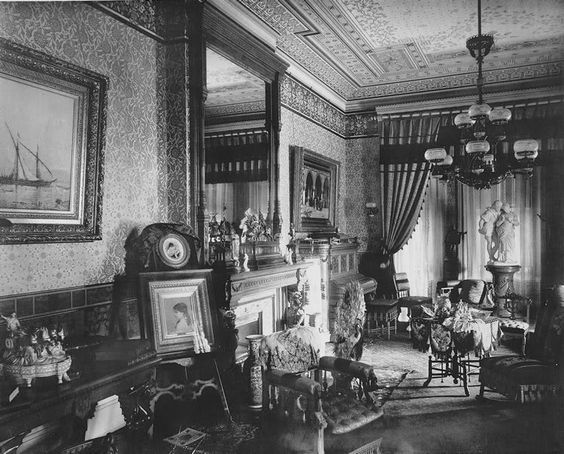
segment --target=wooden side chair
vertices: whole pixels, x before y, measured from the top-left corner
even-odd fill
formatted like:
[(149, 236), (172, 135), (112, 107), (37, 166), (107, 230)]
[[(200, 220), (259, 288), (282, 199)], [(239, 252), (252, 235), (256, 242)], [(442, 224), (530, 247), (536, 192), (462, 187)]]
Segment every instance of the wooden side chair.
[(557, 285), (540, 309), (534, 333), (528, 347), (526, 356), (516, 355), (495, 356), (481, 359), (479, 380), (481, 385), (478, 398), (483, 398), (486, 389), (503, 394), (522, 403), (554, 398), (557, 394), (562, 392), (562, 379), (561, 364), (564, 354), (563, 342), (564, 322), (564, 285)]
[(393, 279), (395, 295), (394, 296), (398, 301), (398, 306), (400, 314), (398, 321), (404, 321), (409, 322), (411, 319), (411, 308), (415, 306), (420, 306), (426, 304), (432, 304), (432, 298), (427, 296), (412, 296), (410, 293), (410, 284), (406, 273), (402, 272), (393, 274)]

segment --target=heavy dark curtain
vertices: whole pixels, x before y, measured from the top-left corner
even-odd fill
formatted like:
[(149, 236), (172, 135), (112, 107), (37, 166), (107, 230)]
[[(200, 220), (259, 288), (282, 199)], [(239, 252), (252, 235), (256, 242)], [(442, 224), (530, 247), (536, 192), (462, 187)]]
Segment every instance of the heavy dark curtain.
[[(406, 244), (414, 230), (422, 208), (430, 175), (430, 164), (425, 161), (424, 156), (425, 150), (437, 143), (441, 127), (450, 124), (458, 111), (447, 111), (445, 112), (425, 112), (383, 116), (379, 122), (381, 145), (381, 185), (383, 232), (383, 254), (390, 258)], [(392, 261), (390, 271), (394, 270)]]

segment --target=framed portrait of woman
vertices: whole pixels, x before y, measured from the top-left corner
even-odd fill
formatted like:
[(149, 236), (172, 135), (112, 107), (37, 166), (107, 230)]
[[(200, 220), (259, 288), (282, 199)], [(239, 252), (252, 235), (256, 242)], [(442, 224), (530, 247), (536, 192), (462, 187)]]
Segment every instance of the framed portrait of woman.
[(191, 270), (139, 273), (142, 304), (147, 316), (147, 332), (152, 341), (158, 356), (170, 358), (171, 357), (191, 356), (212, 351), (216, 348), (216, 320), (213, 299), (213, 271), (208, 269)]

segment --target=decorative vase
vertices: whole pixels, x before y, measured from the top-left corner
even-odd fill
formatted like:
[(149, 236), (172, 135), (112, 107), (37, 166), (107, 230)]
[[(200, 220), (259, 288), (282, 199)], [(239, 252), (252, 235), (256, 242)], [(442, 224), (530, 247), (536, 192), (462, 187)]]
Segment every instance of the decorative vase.
[(244, 364), (244, 371), (248, 386), (248, 406), (250, 409), (257, 410), (262, 409), (262, 367), (260, 359), (260, 348), (261, 342), (264, 336), (260, 334), (245, 336), (249, 344), (249, 355)]

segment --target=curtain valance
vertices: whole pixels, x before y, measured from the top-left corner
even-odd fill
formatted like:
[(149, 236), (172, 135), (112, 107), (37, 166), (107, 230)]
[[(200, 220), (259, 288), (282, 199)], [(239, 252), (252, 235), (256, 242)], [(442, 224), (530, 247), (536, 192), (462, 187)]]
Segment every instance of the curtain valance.
[(205, 136), (206, 174), (206, 183), (223, 183), (268, 180), (268, 132), (263, 129), (252, 129), (226, 132)]
[[(456, 115), (468, 108), (467, 106), (437, 111), (427, 111), (385, 115), (380, 118), (379, 125), (382, 164), (409, 162), (423, 162), (425, 150), (432, 146), (439, 145), (443, 146), (454, 145), (458, 144), (458, 134), (453, 122)], [(540, 151), (551, 151), (554, 139), (564, 138), (564, 128), (562, 128), (564, 117), (562, 97), (524, 102), (506, 103), (502, 106), (509, 108), (512, 112), (512, 119), (508, 127), (508, 136), (516, 139), (527, 138), (537, 139), (540, 143)]]

